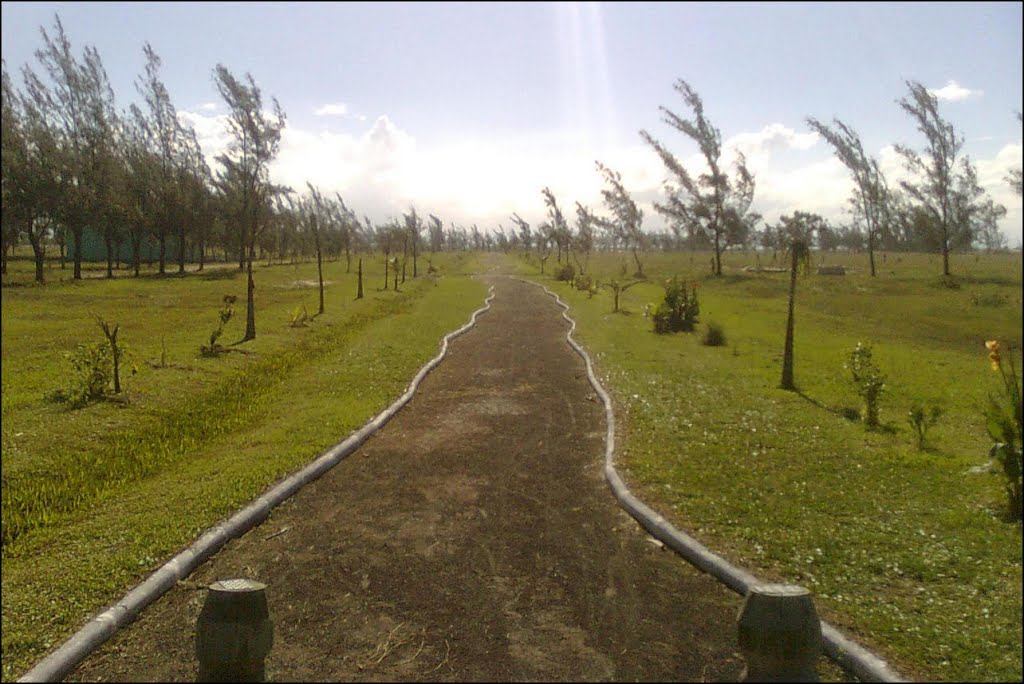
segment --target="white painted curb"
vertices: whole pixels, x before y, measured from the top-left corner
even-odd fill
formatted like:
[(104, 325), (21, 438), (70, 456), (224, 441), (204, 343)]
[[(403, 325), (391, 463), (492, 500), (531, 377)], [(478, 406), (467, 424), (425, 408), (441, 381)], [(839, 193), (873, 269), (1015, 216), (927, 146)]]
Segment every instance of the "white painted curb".
[[(604, 473), (614, 494), (621, 505), (653, 535), (698, 568), (714, 577), (739, 594), (745, 596), (750, 586), (761, 583), (754, 575), (729, 563), (696, 540), (673, 526), (664, 518), (633, 495), (614, 468), (614, 447), (615, 425), (611, 400), (596, 376), (589, 355), (571, 336), (577, 324), (568, 314), (569, 306), (562, 301), (559, 296), (542, 285), (530, 282), (540, 287), (564, 309), (561, 316), (572, 325), (566, 336), (568, 343), (585, 361), (589, 381), (604, 404), (607, 426)], [(830, 658), (865, 681), (890, 682), (909, 682), (891, 669), (885, 661), (851, 640), (834, 627), (823, 621), (821, 625), (824, 652)]]
[(307, 466), (278, 483), (233, 516), (209, 529), (193, 544), (173, 557), (125, 595), (122, 599), (95, 617), (20, 678), (18, 682), (39, 682), (60, 681), (87, 656), (126, 624), (133, 620), (149, 605), (220, 549), (227, 541), (240, 536), (266, 519), (272, 509), (310, 482), (320, 477), (360, 446), (369, 437), (383, 426), (410, 400), (424, 377), (445, 358), (450, 340), (462, 335), (475, 325), (478, 316), (487, 311), (494, 296), (492, 286), (482, 308), (474, 311), (469, 322), (460, 328), (444, 336), (439, 353), (420, 369), (403, 394), (389, 406), (342, 442), (331, 448)]

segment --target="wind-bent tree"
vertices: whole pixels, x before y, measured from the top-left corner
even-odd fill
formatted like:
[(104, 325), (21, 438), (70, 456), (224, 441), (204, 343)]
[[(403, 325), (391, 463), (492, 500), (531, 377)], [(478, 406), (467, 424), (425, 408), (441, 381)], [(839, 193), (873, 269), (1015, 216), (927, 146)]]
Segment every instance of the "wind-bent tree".
[[(600, 221), (591, 210), (577, 201), (576, 204), (577, 226), (574, 255), (581, 274), (586, 273), (589, 267), (589, 257), (595, 245), (595, 226), (600, 225)], [(583, 254), (583, 261), (581, 262), (578, 255)]]
[(224, 166), (234, 172), (240, 185), (241, 233), (244, 237), (245, 258), (247, 275), (247, 314), (245, 334), (242, 341), (252, 340), (256, 337), (254, 298), (254, 284), (252, 266), (260, 220), (264, 216), (270, 197), (278, 190), (269, 181), (269, 165), (278, 152), (282, 130), (285, 125), (285, 115), (277, 100), (273, 98), (273, 116), (269, 118), (263, 109), (262, 94), (251, 75), (246, 73), (246, 83), (239, 81), (223, 65), (219, 64), (214, 69), (215, 85), (229, 107), (228, 125), (233, 137), (227, 153), (218, 157)]
[(839, 119), (833, 119), (834, 129), (809, 116), (806, 120), (809, 127), (820, 134), (832, 146), (840, 160), (852, 174), (855, 185), (855, 196), (853, 202), (866, 227), (867, 243), (871, 277), (876, 275), (874, 252), (876, 241), (880, 235), (884, 218), (887, 212), (888, 191), (887, 186), (876, 159), (865, 154), (859, 137), (855, 131)]
[(957, 159), (965, 139), (938, 113), (938, 100), (920, 83), (908, 80), (909, 96), (899, 99), (898, 104), (914, 119), (918, 129), (926, 137), (926, 148), (923, 155), (899, 143), (894, 147), (904, 159), (907, 169), (917, 176), (917, 182), (900, 181), (902, 188), (930, 217), (929, 225), (940, 248), (943, 258), (943, 276), (950, 276), (949, 255), (951, 247), (973, 242), (979, 216), (984, 219), (985, 210), (996, 211), (991, 204), (982, 201), (983, 191), (978, 183), (974, 167), (967, 156)]
[(735, 178), (731, 180), (722, 167), (722, 133), (703, 116), (703, 102), (686, 81), (679, 79), (674, 86), (693, 113), (693, 120), (684, 119), (664, 106), (660, 106), (665, 122), (697, 143), (709, 171), (694, 178), (664, 144), (657, 141), (645, 130), (640, 130), (640, 136), (652, 147), (674, 178), (674, 182), (666, 181), (665, 186), (667, 200), (666, 204), (654, 203), (654, 209), (673, 223), (691, 233), (701, 233), (715, 246), (715, 274), (722, 275), (722, 251), (734, 243), (729, 234), (750, 222), (748, 212), (754, 199), (755, 177), (746, 166), (746, 160), (742, 153), (736, 152)]
[(321, 315), (325, 312), (324, 303), (324, 286), (322, 268), (322, 250), (321, 231), (328, 218), (328, 209), (318, 188), (307, 181), (307, 187), (310, 192), (310, 198), (305, 201), (302, 206), (302, 218), (305, 225), (313, 234), (317, 263), (319, 287), (319, 309), (317, 315)]
[[(418, 249), (423, 226), (422, 218), (417, 214), (415, 207), (410, 207), (410, 214), (403, 214), (409, 244), (411, 245), (413, 261), (413, 278), (418, 277), (417, 264)], [(404, 272), (403, 274), (403, 283), (404, 281)]]
[[(1019, 167), (1010, 169), (1005, 179), (1020, 197), (1022, 194), (1022, 169)], [(1019, 122), (1022, 122), (1022, 116), (1021, 112), (1017, 112), (1017, 117)]]
[(20, 234), (25, 234), (32, 248), (35, 262), (35, 281), (44, 283), (44, 265), (46, 246), (46, 234), (57, 206), (60, 170), (53, 132), (33, 103), (18, 96), (14, 89), (4, 63), (2, 74), (2, 195), (2, 218), (4, 236), (4, 254), (5, 272), (8, 246), (13, 244)]
[(533, 237), (530, 226), (526, 221), (519, 217), (517, 213), (513, 213), (510, 218), (515, 223), (519, 230), (518, 235), (519, 241), (523, 248), (524, 252), (528, 254), (533, 244)]
[(679, 79), (674, 86), (694, 113), (692, 120), (683, 118), (663, 106), (659, 108), (663, 115), (663, 121), (684, 134), (698, 144), (708, 170), (695, 179), (666, 147), (644, 130), (640, 130), (641, 137), (654, 148), (675, 181), (665, 183), (666, 203), (654, 203), (656, 210), (670, 220), (674, 230), (684, 229), (691, 233), (701, 233), (714, 243), (715, 255), (715, 275), (721, 275), (721, 251), (731, 245), (730, 233), (751, 223), (747, 213), (753, 199), (755, 187), (754, 177), (747, 167), (744, 155), (738, 151), (735, 167), (735, 179), (731, 179), (721, 166), (721, 133), (705, 118), (702, 100), (686, 81)]
[(110, 185), (104, 182), (109, 172), (111, 123), (107, 117), (112, 110), (113, 95), (98, 53), (94, 47), (85, 47), (82, 64), (72, 54), (71, 45), (59, 17), (55, 15), (54, 38), (41, 28), (44, 46), (34, 54), (49, 76), (53, 87), (47, 87), (28, 66), (23, 69), (26, 88), (34, 105), (53, 126), (57, 143), (57, 158), (61, 161), (59, 203), (54, 219), (70, 232), (75, 249), (73, 278), (81, 280), (82, 240), (85, 227), (103, 224), (103, 202)]
[(568, 262), (568, 251), (571, 247), (571, 233), (568, 224), (563, 215), (551, 190), (546, 186), (541, 190), (550, 220), (548, 225), (550, 226), (549, 237), (555, 244), (557, 248), (556, 262), (561, 263), (563, 252), (566, 252), (565, 257)]
[(797, 211), (791, 216), (784, 216), (780, 218), (786, 238), (787, 253), (790, 258), (790, 281), (788, 301), (788, 307), (781, 384), (782, 389), (795, 391), (794, 374), (794, 311), (796, 284), (798, 272), (806, 272), (810, 269), (811, 251), (815, 231), (826, 223), (819, 215)]
[(647, 238), (642, 229), (643, 213), (637, 206), (622, 183), (621, 176), (618, 172), (613, 171), (598, 161), (596, 166), (603, 176), (608, 187), (602, 189), (601, 193), (607, 208), (613, 215), (613, 219), (598, 219), (615, 240), (631, 252), (637, 268), (636, 278), (645, 279), (641, 254), (646, 248)]
[(435, 253), (442, 250), (444, 245), (444, 239), (445, 235), (442, 221), (439, 217), (433, 214), (429, 214), (428, 223), (428, 239), (431, 253)]

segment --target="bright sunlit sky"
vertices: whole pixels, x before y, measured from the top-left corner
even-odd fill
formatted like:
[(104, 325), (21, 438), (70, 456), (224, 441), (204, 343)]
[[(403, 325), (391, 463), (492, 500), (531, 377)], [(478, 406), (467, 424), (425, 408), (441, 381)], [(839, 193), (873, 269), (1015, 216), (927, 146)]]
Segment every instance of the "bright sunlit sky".
[(338, 191), (351, 208), (380, 222), (414, 207), (466, 226), (511, 227), (511, 211), (535, 225), (545, 213), (540, 189), (548, 185), (571, 220), (576, 200), (602, 211), (596, 159), (622, 173), (626, 185), (645, 210), (645, 228), (660, 229), (664, 224), (650, 204), (661, 195), (664, 166), (637, 133), (645, 128), (693, 169), (700, 168), (697, 145), (661, 121), (659, 106), (690, 116), (673, 83), (684, 78), (703, 98), (706, 115), (721, 132), (727, 156), (742, 149), (758, 181), (754, 206), (769, 223), (794, 210), (813, 211), (839, 223), (848, 221), (849, 174), (804, 119), (810, 115), (828, 123), (836, 116), (854, 128), (894, 185), (903, 172), (893, 142), (924, 150), (924, 139), (895, 100), (907, 95), (906, 80), (920, 81), (940, 98), (940, 111), (966, 139), (964, 150), (976, 164), (982, 186), (1009, 211), (1001, 226), (1012, 247), (1021, 243), (1022, 202), (1004, 180), (1009, 168), (1022, 166), (1022, 3), (338, 3), (2, 3), (2, 55), (17, 86), (23, 64), (38, 66), (34, 54), (59, 13), (77, 56), (87, 44), (98, 48), (121, 108), (138, 99), (133, 83), (144, 68), (143, 43), (148, 41), (163, 60), (162, 77), (181, 116), (196, 128), (209, 160), (225, 148), (224, 107), (211, 75), (218, 61), (239, 77), (251, 72), (267, 103), (276, 96), (288, 118), (272, 178), (302, 191), (307, 179), (327, 191)]

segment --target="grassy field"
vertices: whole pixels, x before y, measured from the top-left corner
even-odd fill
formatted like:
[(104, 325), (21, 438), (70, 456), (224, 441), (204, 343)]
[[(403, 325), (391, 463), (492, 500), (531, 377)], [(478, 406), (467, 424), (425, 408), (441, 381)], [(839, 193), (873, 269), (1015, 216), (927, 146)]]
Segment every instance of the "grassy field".
[[(300, 328), (290, 325), (296, 308), (317, 312), (316, 264), (261, 266), (256, 269), (257, 339), (216, 358), (201, 357), (199, 349), (217, 323), (223, 294), (236, 294), (240, 300), (222, 338), (225, 347), (241, 338), (244, 328), (245, 276), (230, 266), (184, 276), (101, 279), (59, 282), (60, 270), (48, 270), (51, 282), (42, 288), (31, 284), (31, 263), (12, 260), (2, 293), (2, 439), (4, 547), (2, 564), (3, 680), (15, 679), (50, 649), (200, 533), (349, 434), (401, 394), (416, 370), (437, 352), (441, 335), (463, 324), (484, 299), (486, 286), (465, 276), (474, 260), (458, 255), (442, 255), (432, 259), (440, 273), (406, 281), (400, 292), (382, 291), (383, 265), (365, 263), (365, 299), (355, 302), (356, 273), (345, 274), (344, 263), (325, 263), (326, 313)], [(123, 401), (102, 401), (76, 411), (47, 399), (46, 394), (69, 383), (70, 368), (63, 355), (77, 344), (102, 340), (94, 315), (120, 325), (120, 338), (130, 349)]]
[[(989, 440), (980, 408), (1001, 385), (989, 366), (984, 340), (1014, 343), (1019, 374), (1022, 315), (1021, 254), (953, 256), (956, 287), (942, 284), (939, 256), (888, 254), (878, 258), (878, 278), (867, 277), (867, 255), (816, 255), (816, 264), (846, 264), (847, 276), (804, 276), (798, 281), (795, 320), (795, 377), (799, 393), (779, 390), (789, 273), (745, 272), (742, 266), (773, 266), (771, 254), (727, 254), (722, 278), (709, 277), (709, 254), (650, 254), (644, 264), (651, 281), (627, 289), (616, 314), (607, 288), (592, 296), (551, 279), (552, 262), (540, 277), (538, 263), (516, 259), (514, 268), (559, 293), (578, 322), (577, 334), (611, 393), (622, 428), (618, 449), (620, 466), (639, 496), (710, 547), (764, 580), (798, 583), (812, 589), (821, 615), (888, 659), (901, 673), (917, 679), (956, 681), (1020, 681), (1022, 676), (1022, 542), (1020, 523), (1006, 522), (1002, 475), (987, 471)], [(696, 332), (659, 336), (642, 310), (661, 301), (663, 278), (673, 275), (698, 283), (702, 322)], [(881, 400), (882, 429), (870, 431), (854, 416), (860, 405), (843, 363), (858, 341), (873, 345), (875, 361), (888, 378)], [(946, 412), (928, 433), (928, 448), (920, 451), (905, 417), (915, 401), (937, 402)], [(589, 270), (599, 278), (619, 273), (622, 255), (596, 255)], [(704, 347), (700, 341), (707, 321), (723, 327), (726, 346)]]

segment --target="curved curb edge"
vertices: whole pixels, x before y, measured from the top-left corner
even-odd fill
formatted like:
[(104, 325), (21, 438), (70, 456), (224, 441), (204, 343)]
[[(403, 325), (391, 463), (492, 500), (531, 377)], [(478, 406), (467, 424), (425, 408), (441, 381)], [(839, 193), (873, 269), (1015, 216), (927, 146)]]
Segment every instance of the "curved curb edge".
[[(663, 517), (634, 496), (626, 486), (614, 467), (614, 445), (615, 425), (611, 399), (596, 376), (589, 354), (571, 337), (577, 323), (568, 315), (569, 307), (558, 295), (539, 283), (522, 280), (541, 288), (563, 308), (562, 316), (571, 326), (565, 337), (571, 347), (584, 359), (590, 383), (604, 403), (607, 427), (604, 474), (617, 500), (651, 534), (698, 568), (714, 577), (739, 594), (745, 596), (750, 586), (761, 583), (754, 575), (733, 565), (710, 550), (692, 537), (674, 527)], [(886, 682), (906, 682), (911, 681), (895, 673), (885, 661), (850, 639), (830, 624), (821, 621), (824, 654), (865, 681)]]
[(305, 467), (273, 486), (231, 517), (211, 527), (187, 548), (177, 554), (132, 589), (120, 600), (96, 616), (20, 678), (17, 682), (39, 682), (60, 681), (94, 650), (140, 614), (143, 609), (162, 595), (220, 549), (228, 541), (240, 536), (266, 519), (274, 507), (300, 490), (303, 486), (320, 477), (351, 453), (391, 419), (412, 397), (423, 378), (445, 358), (450, 340), (462, 335), (474, 326), (478, 317), (490, 308), (494, 290), (492, 285), (483, 306), (472, 313), (469, 322), (443, 337), (439, 353), (422, 367), (399, 398), (347, 438), (329, 449)]

